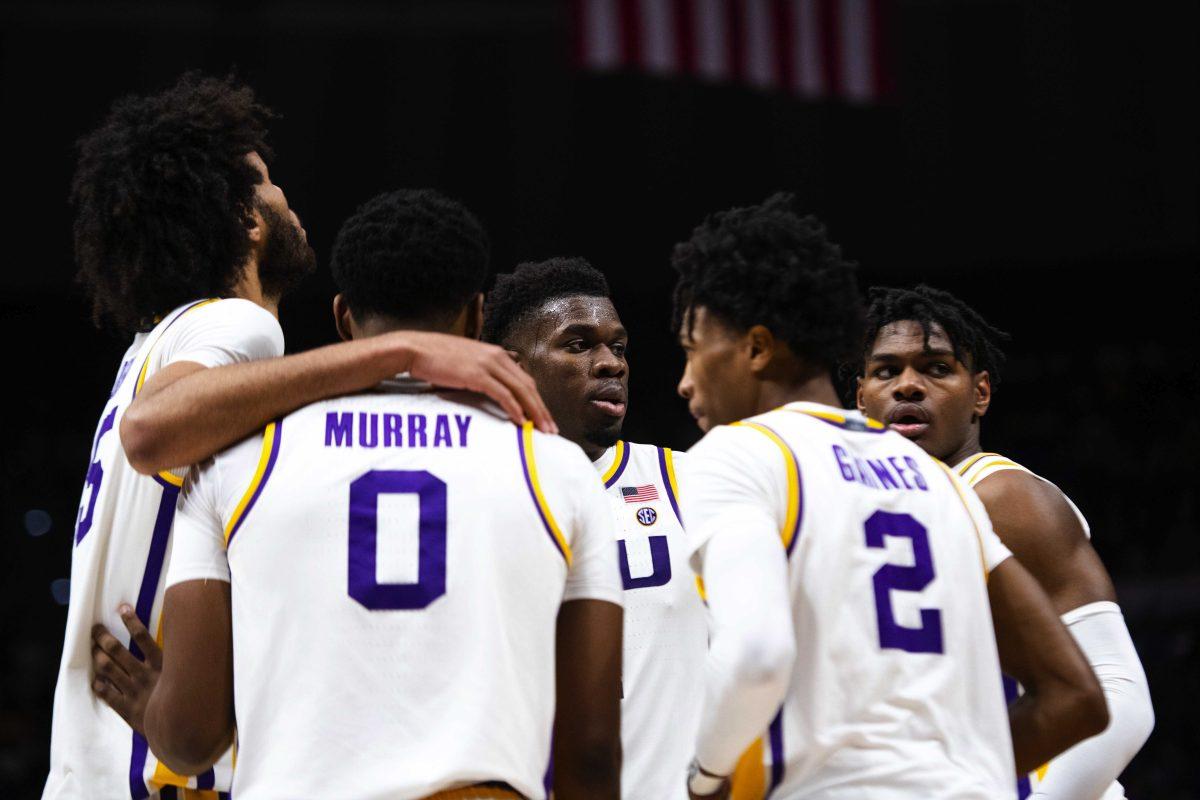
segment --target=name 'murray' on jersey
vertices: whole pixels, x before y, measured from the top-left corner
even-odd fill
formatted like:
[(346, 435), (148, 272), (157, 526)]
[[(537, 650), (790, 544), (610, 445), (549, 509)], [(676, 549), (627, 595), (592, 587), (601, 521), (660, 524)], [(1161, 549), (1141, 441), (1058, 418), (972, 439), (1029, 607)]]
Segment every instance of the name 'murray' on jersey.
[(387, 448), (468, 447), (468, 432), (472, 418), (470, 415), (446, 414), (427, 415), (418, 413), (332, 412), (326, 414), (324, 443), (326, 447), (340, 447)]

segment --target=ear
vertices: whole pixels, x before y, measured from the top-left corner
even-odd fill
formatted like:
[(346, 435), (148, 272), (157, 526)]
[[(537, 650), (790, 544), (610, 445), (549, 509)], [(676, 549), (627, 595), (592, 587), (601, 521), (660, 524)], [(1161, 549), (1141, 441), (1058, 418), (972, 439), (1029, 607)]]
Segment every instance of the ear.
[(863, 396), (863, 380), (861, 375), (856, 378), (855, 398), (856, 396), (856, 406), (858, 411), (865, 416), (867, 416)]
[(989, 408), (992, 395), (992, 390), (989, 373), (985, 370), (974, 375), (974, 393), (973, 412), (976, 419), (983, 417)]
[(752, 373), (760, 373), (768, 368), (775, 354), (777, 342), (770, 330), (763, 325), (754, 325), (744, 335), (744, 345), (748, 352), (749, 366)]
[(481, 338), (483, 329), (483, 314), (484, 294), (476, 293), (469, 301), (464, 310), (464, 335), (468, 338), (477, 340)]
[(353, 339), (353, 321), (350, 309), (343, 295), (339, 293), (334, 297), (332, 305), (335, 325), (340, 338), (344, 341), (349, 341)]

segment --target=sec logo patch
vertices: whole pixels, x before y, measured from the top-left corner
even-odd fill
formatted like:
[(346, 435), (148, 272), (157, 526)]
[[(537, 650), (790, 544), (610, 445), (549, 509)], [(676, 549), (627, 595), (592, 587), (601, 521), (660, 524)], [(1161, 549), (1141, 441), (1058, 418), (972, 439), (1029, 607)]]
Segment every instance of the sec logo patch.
[(636, 513), (636, 517), (639, 523), (645, 526), (653, 525), (657, 519), (657, 513), (653, 508), (647, 507), (642, 507)]

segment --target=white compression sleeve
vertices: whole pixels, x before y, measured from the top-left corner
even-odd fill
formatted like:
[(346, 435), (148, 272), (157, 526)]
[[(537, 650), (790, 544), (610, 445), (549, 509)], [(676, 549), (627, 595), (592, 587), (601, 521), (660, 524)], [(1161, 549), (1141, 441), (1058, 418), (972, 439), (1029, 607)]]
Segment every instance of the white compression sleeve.
[(703, 548), (703, 577), (715, 631), (705, 666), (705, 703), (696, 749), (697, 762), (707, 771), (725, 776), (732, 772), (741, 754), (769, 725), (785, 696), (795, 656), (795, 648), (788, 590), (786, 555), (772, 520), (762, 511), (745, 507), (710, 523), (716, 529)]
[(1154, 725), (1154, 715), (1146, 677), (1117, 603), (1104, 601), (1087, 604), (1063, 615), (1062, 619), (1095, 672), (1108, 704), (1110, 722), (1105, 731), (1076, 745), (1051, 761), (1043, 781), (1039, 783), (1033, 795), (1040, 800), (1095, 800), (1101, 798), (1146, 741)]

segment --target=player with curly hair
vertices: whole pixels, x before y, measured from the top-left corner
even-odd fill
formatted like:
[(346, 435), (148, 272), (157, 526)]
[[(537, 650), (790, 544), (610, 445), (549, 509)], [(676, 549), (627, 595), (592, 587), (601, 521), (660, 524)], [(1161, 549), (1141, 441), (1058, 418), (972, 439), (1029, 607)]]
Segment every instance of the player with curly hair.
[[(857, 399), (859, 410), (880, 420), (952, 468), (977, 492), (999, 537), (1041, 585), (1101, 681), (1112, 721), (1105, 732), (1073, 747), (1042, 768), (1018, 779), (1017, 798), (1124, 798), (1123, 788), (1115, 781), (1147, 739), (1155, 722), (1146, 677), (1120, 610), (1109, 575), (1091, 543), (1089, 525), (1079, 510), (1058, 487), (1005, 456), (983, 451), (980, 441), (982, 418), (989, 411), (1005, 357), (1001, 346), (1009, 338), (957, 296), (922, 284), (914, 288), (872, 287), (860, 360)], [(1017, 698), (1017, 683), (1006, 677), (1005, 690), (1010, 700)]]
[(665, 447), (622, 441), (621, 432), (628, 405), (628, 334), (615, 308), (605, 276), (582, 258), (554, 258), (540, 262), (519, 264), (512, 273), (499, 275), (485, 305), (484, 338), (504, 346), (534, 378), (564, 437), (579, 445), (594, 465), (608, 493), (606, 508), (614, 517), (624, 594), (625, 622), (622, 682), (622, 797), (626, 800), (667, 800), (687, 797), (683, 780), (698, 722), (703, 658), (707, 647), (706, 615), (687, 564), (680, 510), (679, 480), (685, 480), (686, 458)]
[[(996, 798), (1011, 792), (1014, 765), (1025, 770), (1104, 727), (1108, 719), (1097, 681), (1041, 589), (995, 536), (981, 504), (951, 471), (881, 423), (839, 407), (831, 371), (858, 343), (862, 313), (852, 265), (815, 218), (798, 213), (791, 195), (777, 194), (758, 205), (710, 215), (672, 255), (677, 274), (675, 321), (688, 360), (678, 390), (707, 434), (690, 452), (684, 512), (693, 564), (705, 583), (714, 633), (705, 667), (705, 702), (688, 784), (692, 797), (771, 797)], [(1000, 694), (1000, 661), (1037, 687), (1009, 716)], [(990, 684), (996, 691), (963, 691)]]
[[(517, 420), (528, 410), (543, 427), (553, 427), (530, 380), (496, 347), (440, 334), (405, 332), (283, 358), (283, 336), (276, 317), (280, 297), (314, 267), (315, 259), (299, 221), (267, 169), (266, 125), (274, 115), (237, 81), (188, 73), (166, 92), (117, 101), (101, 125), (82, 139), (70, 195), (76, 214), (74, 233), (80, 280), (91, 299), (95, 321), (132, 338), (97, 426), (74, 535), (70, 603), (53, 713), (50, 771), (44, 792), (46, 798), (173, 795), (178, 787), (220, 789), (229, 786), (228, 763), (195, 777), (175, 774), (154, 760), (143, 737), (139, 687), (152, 683), (157, 667), (154, 635), (160, 617), (162, 572), (169, 546), (174, 510), (185, 468), (251, 433), (272, 418), (312, 400), (367, 386), (405, 370), (445, 385), (483, 390), (498, 398)], [(98, 704), (92, 692), (116, 705), (121, 718)], [(128, 648), (109, 632), (129, 628)]]

